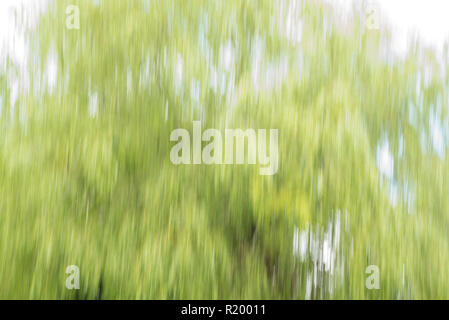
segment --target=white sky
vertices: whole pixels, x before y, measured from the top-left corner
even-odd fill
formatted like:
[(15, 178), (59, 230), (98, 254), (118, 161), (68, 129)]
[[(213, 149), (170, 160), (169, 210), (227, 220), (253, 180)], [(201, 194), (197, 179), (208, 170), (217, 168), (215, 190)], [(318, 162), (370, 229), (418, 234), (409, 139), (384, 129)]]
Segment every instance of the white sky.
[(447, 38), (449, 34), (449, 1), (445, 0), (379, 0), (379, 4), (394, 26), (399, 31), (406, 31), (410, 32), (416, 30), (422, 36), (423, 40), (431, 44), (439, 44), (444, 42)]
[(28, 26), (35, 24), (40, 13), (46, 6), (47, 0), (0, 0), (0, 68), (5, 56), (5, 50), (10, 53), (11, 58), (19, 65), (21, 66), (25, 63), (26, 57), (26, 44), (23, 35), (14, 28), (14, 17), (13, 15), (14, 9), (19, 8), (23, 6), (31, 9), (26, 17), (25, 24)]
[(445, 42), (449, 37), (449, 0), (379, 0), (380, 7), (386, 17), (394, 29), (393, 38), (393, 45), (395, 50), (400, 53), (405, 53), (407, 50), (409, 37), (414, 33), (418, 34), (420, 39), (428, 46), (434, 46), (440, 53)]
[[(409, 37), (416, 32), (424, 43), (429, 46), (433, 46), (440, 50), (444, 43), (449, 37), (449, 0), (371, 0), (370, 3), (376, 3), (380, 9), (380, 17), (381, 23), (386, 21), (393, 29), (393, 45), (395, 50), (401, 53), (406, 51)], [(350, 9), (353, 2), (358, 3), (362, 0), (326, 0), (327, 2), (335, 4), (339, 7)]]

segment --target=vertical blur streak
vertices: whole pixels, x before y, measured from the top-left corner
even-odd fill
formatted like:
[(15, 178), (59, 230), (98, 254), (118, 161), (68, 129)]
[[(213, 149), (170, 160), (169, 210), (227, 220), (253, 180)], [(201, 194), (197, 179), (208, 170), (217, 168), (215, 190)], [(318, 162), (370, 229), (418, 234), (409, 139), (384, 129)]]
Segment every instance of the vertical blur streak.
[[(1, 298), (52, 299), (396, 299), (448, 298), (449, 278), (444, 269), (449, 263), (448, 208), (449, 164), (445, 155), (449, 139), (447, 45), (437, 48), (419, 38), (407, 38), (410, 45), (398, 53), (394, 27), (388, 27), (389, 8), (381, 1), (377, 12), (367, 10), (368, 2), (359, 1), (343, 6), (330, 1), (277, 0), (247, 1), (77, 0), (31, 1), (2, 1), (0, 5), (0, 267)], [(175, 165), (170, 161), (171, 131), (184, 127), (192, 137), (192, 122), (198, 120), (205, 129), (279, 129), (279, 171), (273, 176), (260, 176), (258, 165)], [(67, 266), (80, 267), (80, 290), (70, 290), (65, 287)], [(379, 290), (367, 287), (370, 270), (379, 270)], [(68, 26), (76, 17), (79, 8), (79, 29)], [(379, 16), (379, 26), (366, 21)]]

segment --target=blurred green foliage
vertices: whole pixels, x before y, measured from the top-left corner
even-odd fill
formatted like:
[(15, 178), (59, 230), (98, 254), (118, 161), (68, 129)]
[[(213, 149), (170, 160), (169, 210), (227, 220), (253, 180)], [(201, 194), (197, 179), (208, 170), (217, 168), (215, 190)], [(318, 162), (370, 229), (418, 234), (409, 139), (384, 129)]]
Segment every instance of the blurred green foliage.
[[(447, 62), (439, 63), (432, 52), (416, 44), (404, 59), (394, 59), (386, 52), (390, 45), (389, 30), (365, 30), (360, 14), (355, 13), (345, 29), (332, 8), (319, 2), (298, 2), (298, 17), (291, 1), (207, 1), (197, 0), (175, 1), (85, 1), (52, 1), (35, 31), (30, 32), (30, 90), (21, 92), (14, 108), (10, 106), (11, 84), (5, 75), (0, 76), (1, 115), (0, 126), (0, 298), (91, 299), (261, 299), (345, 299), (448, 298), (449, 286), (448, 184), (448, 160), (432, 148), (435, 120), (444, 128), (448, 127)], [(258, 166), (238, 165), (173, 165), (169, 160), (171, 130), (178, 128), (192, 129), (192, 120), (203, 120), (203, 128), (279, 128), (279, 169), (275, 176), (259, 176)], [(81, 272), (81, 290), (65, 289), (65, 267), (78, 264)], [(66, 29), (66, 8), (70, 3), (80, 6), (80, 30)], [(365, 268), (370, 265), (380, 266), (380, 290), (367, 290)], [(378, 163), (385, 145), (394, 162), (393, 174), (382, 174)], [(47, 86), (46, 70), (53, 56), (57, 67), (57, 83), (52, 89)], [(288, 22), (301, 31), (299, 42), (288, 38)]]

